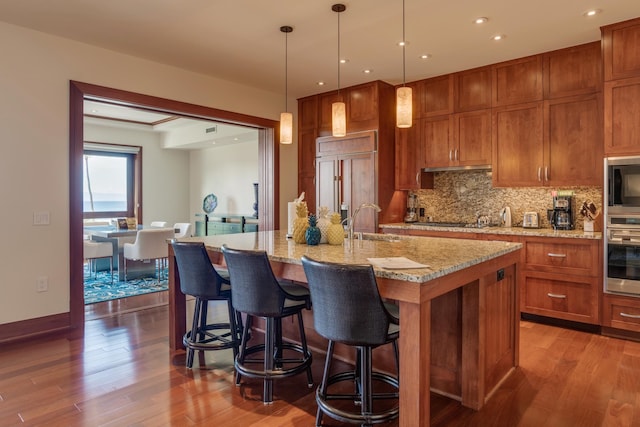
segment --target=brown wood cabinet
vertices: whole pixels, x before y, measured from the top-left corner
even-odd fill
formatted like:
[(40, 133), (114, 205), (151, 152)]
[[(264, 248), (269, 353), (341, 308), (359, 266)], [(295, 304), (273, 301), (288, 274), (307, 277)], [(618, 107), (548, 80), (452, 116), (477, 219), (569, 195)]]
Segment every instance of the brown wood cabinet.
[(491, 108), (492, 94), (492, 71), (490, 66), (459, 72), (454, 74), (454, 112), (462, 112), (486, 109)]
[(539, 101), (543, 99), (542, 68), (542, 55), (537, 55), (492, 65), (492, 106), (497, 107), (534, 101)]
[[(640, 332), (640, 298), (604, 293), (603, 298), (602, 323), (603, 327), (635, 332)], [(610, 331), (606, 331), (608, 335), (618, 335)]]
[(432, 179), (426, 182), (425, 173), (421, 170), (425, 166), (423, 160), (424, 156), (422, 152), (421, 125), (420, 120), (414, 120), (411, 128), (396, 128), (395, 153), (395, 186), (396, 190), (415, 190), (432, 186)]
[(602, 280), (599, 244), (598, 240), (576, 239), (542, 238), (526, 237), (525, 242), (523, 272), (521, 276), (521, 312), (553, 317), (566, 320), (595, 324), (599, 324), (600, 298)]
[(604, 93), (604, 149), (606, 155), (636, 155), (640, 153), (640, 77), (605, 82)]
[(414, 113), (415, 118), (420, 118), (438, 116), (453, 113), (453, 74), (447, 75), (436, 77), (415, 82), (415, 91), (414, 98), (416, 99)]
[(634, 19), (602, 27), (602, 42), (604, 66), (604, 80), (607, 81), (636, 77), (640, 77), (640, 19)]
[(538, 186), (543, 185), (544, 161), (543, 148), (543, 102), (535, 102), (536, 103), (521, 104), (493, 109), (492, 116), (492, 177), (493, 185), (497, 187), (530, 186)]
[(602, 114), (601, 101), (598, 94), (592, 94), (544, 101), (544, 143), (543, 147), (544, 163), (543, 184), (555, 186), (583, 186), (588, 185), (599, 186), (603, 183)]
[(586, 44), (572, 47), (543, 54), (543, 82), (545, 99), (552, 99), (576, 95), (596, 93), (602, 91), (602, 75), (601, 42), (593, 42)]

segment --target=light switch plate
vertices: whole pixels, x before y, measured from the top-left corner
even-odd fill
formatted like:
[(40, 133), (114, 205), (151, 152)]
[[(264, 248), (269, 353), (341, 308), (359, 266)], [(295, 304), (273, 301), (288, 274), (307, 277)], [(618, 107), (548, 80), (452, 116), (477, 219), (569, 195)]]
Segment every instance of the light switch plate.
[(49, 211), (41, 211), (37, 212), (33, 212), (33, 225), (49, 225), (50, 223), (50, 216)]

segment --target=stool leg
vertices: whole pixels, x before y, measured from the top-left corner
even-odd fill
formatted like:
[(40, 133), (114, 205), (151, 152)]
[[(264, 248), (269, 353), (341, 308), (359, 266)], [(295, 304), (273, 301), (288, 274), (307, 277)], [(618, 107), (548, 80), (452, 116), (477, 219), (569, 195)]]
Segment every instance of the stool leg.
[[(304, 358), (306, 358), (308, 353), (308, 349), (307, 344), (302, 315), (302, 312), (298, 312), (298, 323), (300, 334), (301, 345), (304, 353)], [(307, 374), (308, 384), (309, 388), (313, 387), (313, 377), (312, 375), (311, 366), (307, 366)]]
[[(360, 365), (361, 371), (361, 412), (364, 416), (371, 415), (373, 409), (372, 388), (372, 350), (369, 346), (361, 348), (361, 361)], [(367, 423), (362, 426), (368, 426), (371, 424)]]
[[(195, 342), (197, 338), (201, 306), (201, 302), (199, 298), (196, 298), (194, 309), (194, 313), (192, 321), (192, 326), (190, 334), (188, 340), (190, 342)], [(187, 348), (187, 355), (186, 364), (187, 368), (192, 368), (194, 357), (194, 349), (189, 346)]]
[(270, 374), (274, 369), (274, 343), (276, 331), (276, 319), (267, 316), (266, 321), (265, 341), (264, 360), (264, 370), (265, 374), (264, 383), (263, 404), (269, 404), (273, 403), (273, 381)]
[(282, 357), (283, 359), (283, 350), (282, 343), (283, 345), (282, 334), (282, 318), (277, 318), (274, 322), (274, 347), (272, 353), (274, 356), (274, 368), (283, 368)]
[[(242, 337), (238, 355), (236, 358), (236, 362), (240, 364), (244, 364), (245, 360), (245, 356), (247, 343), (249, 334), (248, 331), (251, 330), (253, 317), (251, 315), (247, 315), (246, 322), (242, 333)], [(236, 386), (240, 386), (241, 376), (238, 371), (236, 374)]]
[[(331, 368), (331, 364), (333, 355), (334, 346), (334, 342), (330, 340), (328, 344), (327, 352), (325, 362), (324, 370), (322, 380), (317, 392), (318, 397), (321, 397), (322, 399), (326, 399), (326, 393), (328, 385), (328, 381)], [(316, 418), (316, 427), (320, 427), (321, 425), (323, 413), (319, 406), (318, 408)]]
[(234, 344), (233, 347), (233, 351), (234, 361), (237, 356), (238, 352), (238, 340), (236, 320), (235, 321), (236, 314), (232, 306), (231, 300), (227, 298), (227, 304), (229, 320), (230, 332), (230, 337)]

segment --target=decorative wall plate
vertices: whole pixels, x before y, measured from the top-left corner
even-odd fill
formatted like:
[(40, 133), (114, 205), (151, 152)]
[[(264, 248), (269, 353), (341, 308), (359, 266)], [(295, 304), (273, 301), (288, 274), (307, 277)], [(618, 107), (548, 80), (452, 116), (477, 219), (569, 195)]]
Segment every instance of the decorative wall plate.
[(209, 194), (204, 198), (203, 203), (203, 209), (205, 213), (210, 214), (214, 211), (217, 206), (217, 197), (213, 194)]

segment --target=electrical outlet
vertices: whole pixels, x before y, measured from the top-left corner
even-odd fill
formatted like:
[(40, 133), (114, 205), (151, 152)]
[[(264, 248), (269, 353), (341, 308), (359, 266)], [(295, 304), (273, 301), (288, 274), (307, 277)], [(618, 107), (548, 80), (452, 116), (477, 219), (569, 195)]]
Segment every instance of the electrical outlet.
[(44, 276), (41, 276), (36, 279), (36, 291), (39, 292), (44, 292), (48, 291), (48, 277)]

